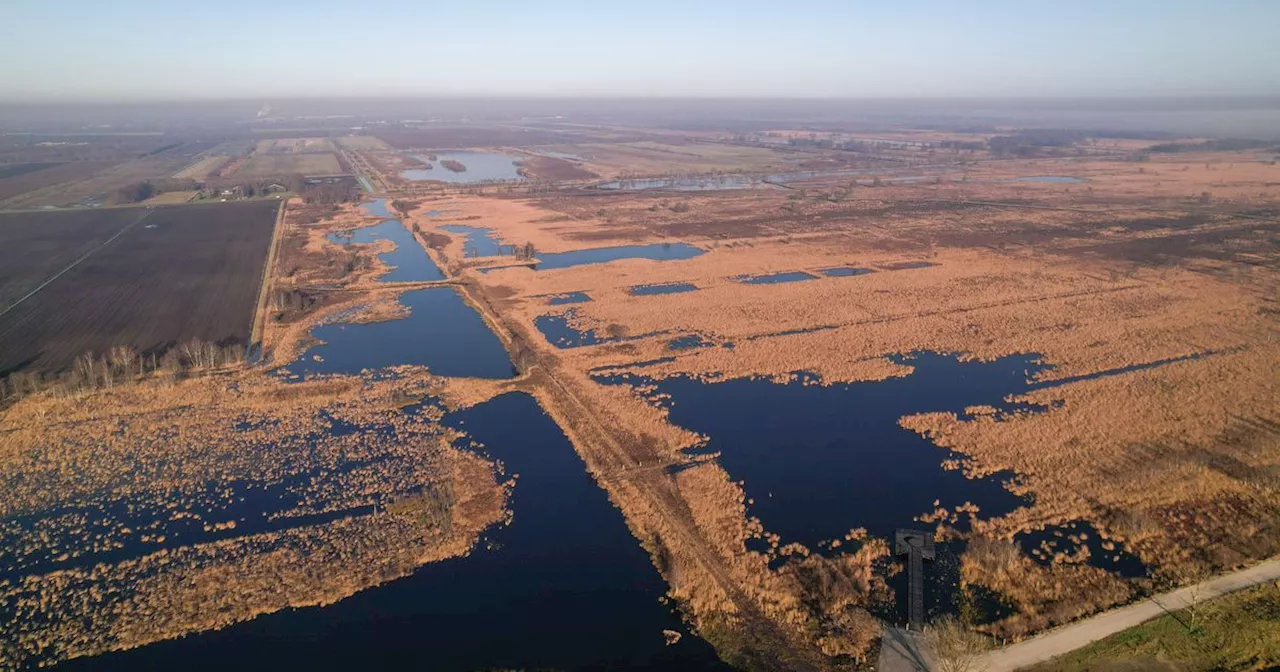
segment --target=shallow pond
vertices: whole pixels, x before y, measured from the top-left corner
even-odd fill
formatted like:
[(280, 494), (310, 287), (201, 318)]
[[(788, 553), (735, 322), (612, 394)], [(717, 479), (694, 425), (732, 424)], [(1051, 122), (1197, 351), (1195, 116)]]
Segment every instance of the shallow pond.
[(477, 312), (465, 303), (452, 287), (438, 287), (404, 292), (399, 300), (411, 310), (405, 319), (357, 324), (325, 324), (313, 330), (313, 335), (326, 343), (312, 348), (288, 368), (296, 372), (319, 374), (358, 374), (365, 369), (375, 369), (406, 364), (425, 365), (436, 375), (503, 379), (514, 376), (514, 369), (505, 349)]
[(394, 217), (389, 208), (389, 201), (386, 199), (377, 199), (365, 202), (360, 205), (360, 209), (367, 215), (389, 219)]
[(849, 277), (869, 274), (875, 272), (870, 269), (854, 267), (837, 267), (835, 268), (820, 269), (818, 272), (828, 277)]
[[(470, 183), (492, 181), (517, 181), (526, 179), (519, 172), (519, 167), (516, 163), (521, 157), (501, 153), (464, 150), (434, 151), (435, 161), (431, 160), (425, 155), (414, 155), (419, 159), (432, 166), (430, 169), (410, 169), (401, 171), (400, 175), (406, 179), (414, 181), (437, 181), (449, 183)], [(456, 172), (444, 167), (443, 162), (447, 160), (456, 161), (466, 167), (464, 172)]]
[(631, 287), (629, 293), (636, 296), (642, 296), (681, 293), (695, 291), (699, 288), (690, 283), (669, 283), (667, 284), (641, 285)]
[(765, 275), (753, 276), (740, 276), (734, 279), (744, 284), (750, 284), (754, 285), (763, 284), (776, 284), (810, 280), (818, 279), (809, 273), (799, 271), (793, 272), (783, 272)]
[(538, 270), (551, 270), (589, 264), (605, 263), (625, 259), (649, 259), (662, 261), (690, 259), (705, 254), (704, 250), (685, 243), (654, 243), (656, 244), (622, 246), (581, 250), (559, 253), (538, 253), (538, 263), (533, 267)]
[(462, 225), (443, 225), (441, 229), (455, 233), (466, 234), (464, 245), (464, 256), (469, 258), (497, 256), (513, 255), (515, 247), (511, 245), (503, 245), (493, 234), (493, 229), (482, 227), (474, 227)]
[(592, 299), (586, 292), (572, 292), (548, 296), (547, 305), (561, 305), (583, 303), (590, 302)]
[(555, 315), (542, 315), (535, 318), (535, 326), (544, 336), (550, 344), (563, 349), (599, 344), (609, 339), (602, 337), (598, 337), (593, 329), (579, 330), (569, 324), (570, 313)]
[[(710, 383), (684, 377), (656, 381), (656, 394), (668, 395), (671, 422), (709, 437), (705, 452), (721, 451), (719, 460), (734, 480), (744, 480), (750, 514), (760, 517), (766, 530), (781, 535), (783, 543), (799, 542), (816, 550), (819, 541), (838, 538), (853, 527), (866, 527), (872, 535), (891, 538), (895, 528), (916, 526), (915, 517), (932, 511), (934, 499), (950, 509), (967, 501), (979, 505), (982, 518), (1005, 514), (1025, 502), (1002, 487), (1011, 474), (975, 480), (966, 478), (960, 471), (943, 469), (942, 461), (958, 456), (897, 425), (900, 417), (920, 412), (945, 411), (963, 412), (966, 406), (985, 404), (1008, 409), (1003, 397), (1028, 390), (1027, 379), (1044, 368), (1033, 355), (1011, 356), (988, 362), (962, 362), (946, 354), (922, 353), (899, 360), (916, 368), (911, 375), (874, 382), (830, 385), (779, 384), (767, 379), (739, 379)], [(596, 377), (610, 384), (649, 382), (642, 377)]]
[[(509, 669), (723, 669), (708, 644), (689, 634), (676, 614), (659, 602), (667, 588), (603, 491), (594, 483), (561, 430), (527, 394), (512, 393), (447, 417), (444, 423), (468, 433), (517, 480), (512, 494), (513, 522), (486, 533), (486, 542), (469, 556), (423, 566), (410, 576), (357, 594), (327, 607), (282, 611), (219, 630), (67, 664), (68, 669), (315, 669), (412, 668), (438, 670)], [(666, 646), (662, 632), (665, 628), (686, 634), (676, 645)]]
[(1143, 577), (1147, 575), (1147, 568), (1141, 560), (1125, 550), (1121, 543), (1103, 539), (1091, 523), (1081, 521), (1073, 521), (1061, 525), (1051, 526), (1042, 530), (1016, 535), (1015, 540), (1023, 550), (1042, 564), (1048, 564), (1058, 553), (1079, 557), (1087, 549), (1087, 564), (1127, 578)]

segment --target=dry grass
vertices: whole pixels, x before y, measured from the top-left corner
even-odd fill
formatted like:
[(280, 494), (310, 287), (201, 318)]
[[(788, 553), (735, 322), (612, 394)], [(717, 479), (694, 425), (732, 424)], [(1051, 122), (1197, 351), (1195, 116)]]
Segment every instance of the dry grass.
[[(591, 382), (589, 370), (671, 358), (636, 370), (647, 376), (787, 377), (794, 371), (817, 372), (826, 382), (874, 380), (910, 372), (887, 355), (931, 349), (985, 359), (1016, 353), (1040, 353), (1052, 367), (1043, 378), (1060, 384), (1031, 393), (1026, 401), (1053, 405), (1046, 413), (1003, 417), (981, 412), (965, 422), (948, 415), (911, 416), (902, 424), (966, 455), (965, 469), (973, 476), (1009, 468), (1021, 474), (1035, 505), (975, 525), (975, 548), (1052, 524), (1082, 518), (1141, 558), (1161, 581), (1227, 568), (1280, 551), (1275, 471), (1280, 468), (1275, 380), (1280, 350), (1276, 347), (1274, 250), (1261, 238), (1231, 238), (1250, 227), (1270, 227), (1217, 210), (1196, 213), (1189, 193), (1214, 176), (1227, 206), (1256, 205), (1269, 168), (1213, 158), (1198, 177), (1192, 165), (1204, 156), (1146, 164), (1049, 160), (1009, 162), (973, 169), (968, 182), (858, 188), (853, 201), (789, 200), (786, 193), (696, 194), (684, 199), (640, 195), (542, 200), (452, 199), (453, 221), (495, 228), (505, 240), (531, 240), (545, 252), (655, 241), (676, 232), (709, 253), (678, 263), (631, 260), (547, 272), (516, 268), (480, 274), (452, 265), (486, 294), (505, 323), (591, 412), (557, 417), (696, 621), (721, 637), (725, 628), (750, 629), (752, 609), (805, 645), (856, 658), (876, 634), (862, 615), (875, 590), (854, 591), (862, 601), (816, 600), (808, 587), (837, 584), (802, 580), (794, 568), (820, 562), (803, 548), (780, 571), (768, 569), (766, 555), (745, 550), (747, 538), (772, 536), (750, 517), (741, 489), (714, 461), (683, 469), (668, 484), (652, 474), (664, 464), (687, 462), (679, 450), (699, 442), (638, 394)], [(1022, 553), (997, 563), (976, 550), (964, 558), (965, 580), (997, 591), (1013, 602), (1016, 613), (988, 627), (1001, 636), (1018, 636), (1126, 601), (1142, 587), (1085, 564), (1059, 562), (1044, 567)], [(552, 347), (532, 325), (537, 316), (564, 310), (547, 305), (546, 295), (586, 291), (594, 300), (573, 306), (575, 326), (639, 336), (626, 341), (564, 350)], [(839, 267), (872, 268), (874, 274), (774, 285), (742, 285), (738, 275)], [(1090, 177), (1086, 185), (1007, 182), (1009, 176), (1079, 174)], [(636, 297), (631, 286), (691, 282), (696, 292)], [(724, 347), (671, 352), (667, 339), (693, 333)], [(957, 204), (960, 198), (1025, 201), (1061, 211)], [(662, 504), (672, 484), (682, 510)], [(692, 535), (669, 516), (686, 517), (697, 529)], [(917, 260), (934, 266), (894, 270)], [(1136, 254), (1136, 243), (1158, 252)], [(597, 430), (574, 430), (586, 421)]]
[[(175, 382), (160, 379), (71, 399), (31, 398), (12, 407), (3, 418), (5, 497), (0, 502), (10, 563), (23, 577), (3, 589), (10, 608), (0, 658), (5, 666), (93, 654), (226, 625), (284, 608), (328, 603), (365, 588), (405, 575), (420, 564), (465, 553), (481, 530), (503, 518), (504, 498), (490, 463), (452, 447), (453, 433), (438, 426), (439, 411), (409, 419), (398, 406), (432, 392), (439, 384), (410, 369), (399, 379), (369, 385), (343, 378), (290, 385), (254, 371)], [(261, 519), (225, 513), (252, 483), (273, 494), (259, 504)], [(338, 421), (361, 425), (388, 424), (397, 430), (393, 436), (363, 433), (340, 436), (325, 431)], [(370, 508), (376, 501), (389, 510), (375, 514)]]

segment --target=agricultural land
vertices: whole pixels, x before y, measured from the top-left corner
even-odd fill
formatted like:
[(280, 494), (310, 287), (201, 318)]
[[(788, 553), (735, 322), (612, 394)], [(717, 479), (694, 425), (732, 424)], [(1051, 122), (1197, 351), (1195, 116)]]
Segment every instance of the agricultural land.
[(280, 202), (260, 201), (246, 204), (213, 204), (184, 207), (126, 208), (95, 211), (17, 213), (0, 216), (0, 230), (5, 236), (4, 250), (15, 257), (4, 283), (5, 313), (0, 319), (0, 370), (10, 371), (27, 367), (57, 372), (71, 367), (75, 359), (86, 352), (103, 353), (115, 346), (128, 346), (141, 353), (163, 353), (174, 345), (193, 339), (219, 344), (247, 346)]

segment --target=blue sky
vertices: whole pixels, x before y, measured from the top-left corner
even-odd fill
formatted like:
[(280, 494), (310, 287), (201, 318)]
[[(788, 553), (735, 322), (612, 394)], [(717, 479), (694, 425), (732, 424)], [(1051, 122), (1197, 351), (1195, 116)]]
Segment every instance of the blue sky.
[(1168, 95), (1280, 94), (1280, 0), (1117, 0), (1103, 1), (861, 0), (557, 2), (553, 0), (455, 0), (451, 2), (280, 0), (193, 2), (183, 0), (5, 0), (0, 13), (0, 99), (104, 99), (226, 97), (480, 95), (507, 96), (761, 96), (818, 97)]

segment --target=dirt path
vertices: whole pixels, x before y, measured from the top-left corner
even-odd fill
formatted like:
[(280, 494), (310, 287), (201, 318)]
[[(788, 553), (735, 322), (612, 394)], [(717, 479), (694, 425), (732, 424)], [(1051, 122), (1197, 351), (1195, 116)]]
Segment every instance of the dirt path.
[(972, 669), (993, 672), (1018, 669), (1048, 660), (1170, 612), (1270, 581), (1280, 580), (1280, 558), (1274, 558), (1260, 564), (1188, 587), (1151, 597), (1134, 604), (1109, 611), (1085, 620), (1050, 631), (1034, 638), (984, 655)]

